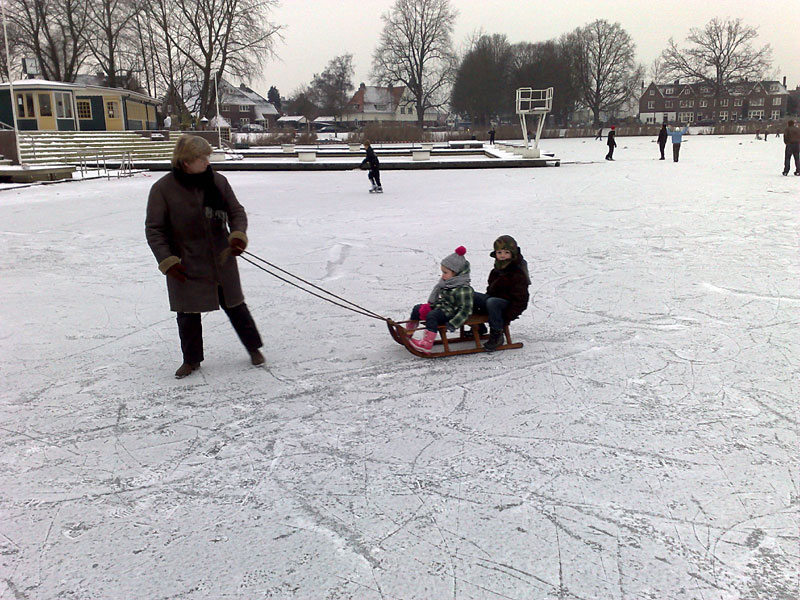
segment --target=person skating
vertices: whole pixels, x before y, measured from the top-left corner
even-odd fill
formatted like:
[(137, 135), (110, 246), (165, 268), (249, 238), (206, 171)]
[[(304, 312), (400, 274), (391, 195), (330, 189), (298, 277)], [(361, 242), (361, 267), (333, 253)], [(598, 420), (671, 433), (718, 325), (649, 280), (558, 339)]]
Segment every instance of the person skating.
[(492, 352), (501, 344), (505, 325), (519, 317), (528, 306), (530, 279), (526, 262), (514, 238), (508, 235), (502, 235), (495, 240), (490, 256), (495, 259), (493, 268), (489, 275), (486, 294), (475, 292), (473, 296), (473, 309), (476, 314), (487, 314), (490, 330), (489, 338), (483, 346), (487, 352)]
[(800, 129), (795, 124), (794, 120), (789, 120), (786, 128), (784, 132), (785, 156), (784, 169), (782, 175), (787, 176), (790, 169), (791, 158), (794, 157), (795, 169), (794, 175), (800, 176)]
[(615, 140), (616, 134), (615, 130), (615, 126), (611, 126), (610, 130), (607, 137), (607, 144), (609, 149), (605, 159), (613, 162), (613, 156), (614, 150), (617, 145)]
[(668, 136), (667, 127), (666, 123), (662, 123), (662, 127), (658, 135), (658, 139), (657, 139), (660, 152), (660, 160), (665, 160), (665, 148)]
[(427, 303), (415, 305), (412, 310), (410, 320), (406, 327), (407, 332), (411, 333), (415, 330), (420, 320), (425, 320), (425, 327), (422, 339), (411, 339), (411, 345), (424, 352), (430, 353), (440, 325), (446, 325), (448, 330), (453, 332), (463, 324), (472, 313), (474, 291), (470, 285), (470, 264), (464, 257), (466, 249), (462, 245), (440, 262), (441, 277), (430, 294)]
[(201, 313), (223, 308), (250, 357), (253, 365), (263, 365), (264, 358), (259, 349), (264, 345), (243, 297), (235, 256), (241, 255), (247, 245), (247, 216), (225, 177), (213, 171), (208, 160), (213, 149), (204, 138), (183, 134), (175, 145), (172, 158), (173, 169), (151, 187), (147, 204), (145, 228), (147, 241), (158, 263), (158, 268), (166, 277), (170, 309), (176, 312), (183, 362), (175, 373), (176, 378), (183, 378), (198, 369), (204, 358)]
[(488, 131), (489, 139), (489, 143), (490, 145), (494, 145), (496, 132), (494, 128), (493, 128)]
[(362, 169), (366, 167), (369, 167), (368, 178), (373, 186), (368, 190), (372, 193), (382, 193), (383, 191), (380, 179), (380, 163), (376, 154), (369, 141), (365, 141), (364, 144), (366, 151), (366, 156), (359, 167)]
[(673, 153), (673, 162), (679, 162), (679, 157), (682, 140), (682, 136), (688, 133), (688, 125), (684, 125), (683, 129), (678, 129), (677, 127), (673, 127), (668, 133), (672, 139)]

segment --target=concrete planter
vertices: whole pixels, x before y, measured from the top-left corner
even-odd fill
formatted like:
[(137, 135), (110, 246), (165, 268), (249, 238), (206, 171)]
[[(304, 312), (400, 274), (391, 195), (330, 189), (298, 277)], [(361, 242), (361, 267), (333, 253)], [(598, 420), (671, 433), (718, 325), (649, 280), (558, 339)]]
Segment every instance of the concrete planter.
[(350, 152), (356, 152), (360, 151), (361, 147), (361, 143), (348, 143), (348, 147)]
[(281, 144), (282, 151), (285, 153), (293, 153), (295, 150), (295, 144)]
[(226, 156), (224, 152), (218, 151), (213, 151), (209, 157), (209, 162), (222, 162), (226, 160)]
[(431, 154), (430, 150), (412, 150), (412, 160), (416, 161), (429, 160)]
[(426, 150), (431, 151), (433, 148), (433, 143), (431, 142), (424, 142), (426, 143), (422, 143), (421, 146), (422, 150)]
[(317, 152), (314, 150), (300, 150), (297, 152), (299, 161), (304, 162), (312, 162), (316, 161), (316, 156)]

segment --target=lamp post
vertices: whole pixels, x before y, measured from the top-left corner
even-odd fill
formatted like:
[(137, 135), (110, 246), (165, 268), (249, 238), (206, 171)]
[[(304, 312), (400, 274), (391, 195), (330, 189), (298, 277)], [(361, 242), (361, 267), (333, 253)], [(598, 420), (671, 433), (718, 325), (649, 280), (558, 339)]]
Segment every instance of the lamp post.
[(214, 73), (215, 75), (215, 88), (216, 110), (216, 119), (218, 134), (218, 145), (221, 151), (222, 149), (222, 145), (221, 128), (219, 106), (218, 74), (218, 70), (215, 69)]
[(19, 137), (19, 132), (17, 122), (16, 99), (14, 94), (11, 70), (11, 63), (8, 42), (5, 9), (5, 0), (0, 0), (0, 10), (2, 14), (2, 19), (4, 39), (6, 55), (8, 78), (9, 78), (9, 90), (13, 121), (15, 142), (18, 160), (20, 165), (24, 167), (20, 146)]

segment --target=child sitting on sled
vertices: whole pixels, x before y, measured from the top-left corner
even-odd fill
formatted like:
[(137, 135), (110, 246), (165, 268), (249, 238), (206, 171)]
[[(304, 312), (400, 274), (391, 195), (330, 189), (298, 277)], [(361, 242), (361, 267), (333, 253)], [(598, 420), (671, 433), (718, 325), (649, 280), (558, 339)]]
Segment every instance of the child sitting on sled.
[(427, 303), (413, 306), (410, 321), (406, 327), (408, 333), (413, 332), (420, 320), (425, 320), (425, 328), (422, 339), (410, 339), (411, 345), (424, 352), (431, 352), (440, 325), (446, 325), (449, 332), (454, 331), (462, 325), (472, 313), (474, 292), (470, 284), (470, 264), (464, 257), (466, 250), (462, 245), (441, 261), (442, 277), (432, 290)]
[(474, 293), (474, 306), (475, 314), (487, 314), (490, 330), (489, 338), (483, 346), (487, 352), (492, 352), (501, 344), (505, 325), (518, 317), (528, 306), (530, 279), (526, 262), (514, 238), (508, 235), (502, 235), (494, 241), (494, 249), (489, 255), (495, 259), (494, 267), (489, 275), (486, 294)]

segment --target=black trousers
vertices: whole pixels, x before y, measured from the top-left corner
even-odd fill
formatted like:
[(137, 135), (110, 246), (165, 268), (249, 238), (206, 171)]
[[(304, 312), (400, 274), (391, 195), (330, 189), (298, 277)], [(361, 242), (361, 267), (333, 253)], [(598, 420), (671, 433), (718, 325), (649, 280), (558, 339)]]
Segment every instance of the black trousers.
[(608, 152), (606, 156), (607, 159), (613, 158), (613, 154), (614, 152), (615, 146), (610, 146), (607, 148), (609, 148)]
[(795, 167), (795, 172), (800, 172), (800, 143), (796, 142), (785, 144), (785, 155), (784, 172), (788, 173), (790, 169), (791, 158), (794, 157)]
[[(198, 364), (204, 360), (201, 313), (179, 313), (177, 315), (177, 321), (184, 363)], [(242, 343), (249, 352), (264, 346), (259, 333), (245, 302), (229, 309), (225, 303), (222, 288), (218, 287), (220, 305), (230, 320)]]
[(380, 173), (378, 169), (370, 169), (368, 175), (369, 180), (375, 185), (381, 187), (380, 177)]
[(660, 158), (663, 159), (665, 158), (665, 151), (666, 141), (662, 142), (659, 142), (660, 156), (661, 154)]
[(679, 143), (674, 143), (673, 146), (673, 158), (674, 162), (678, 162), (679, 160), (680, 146), (682, 145)]

